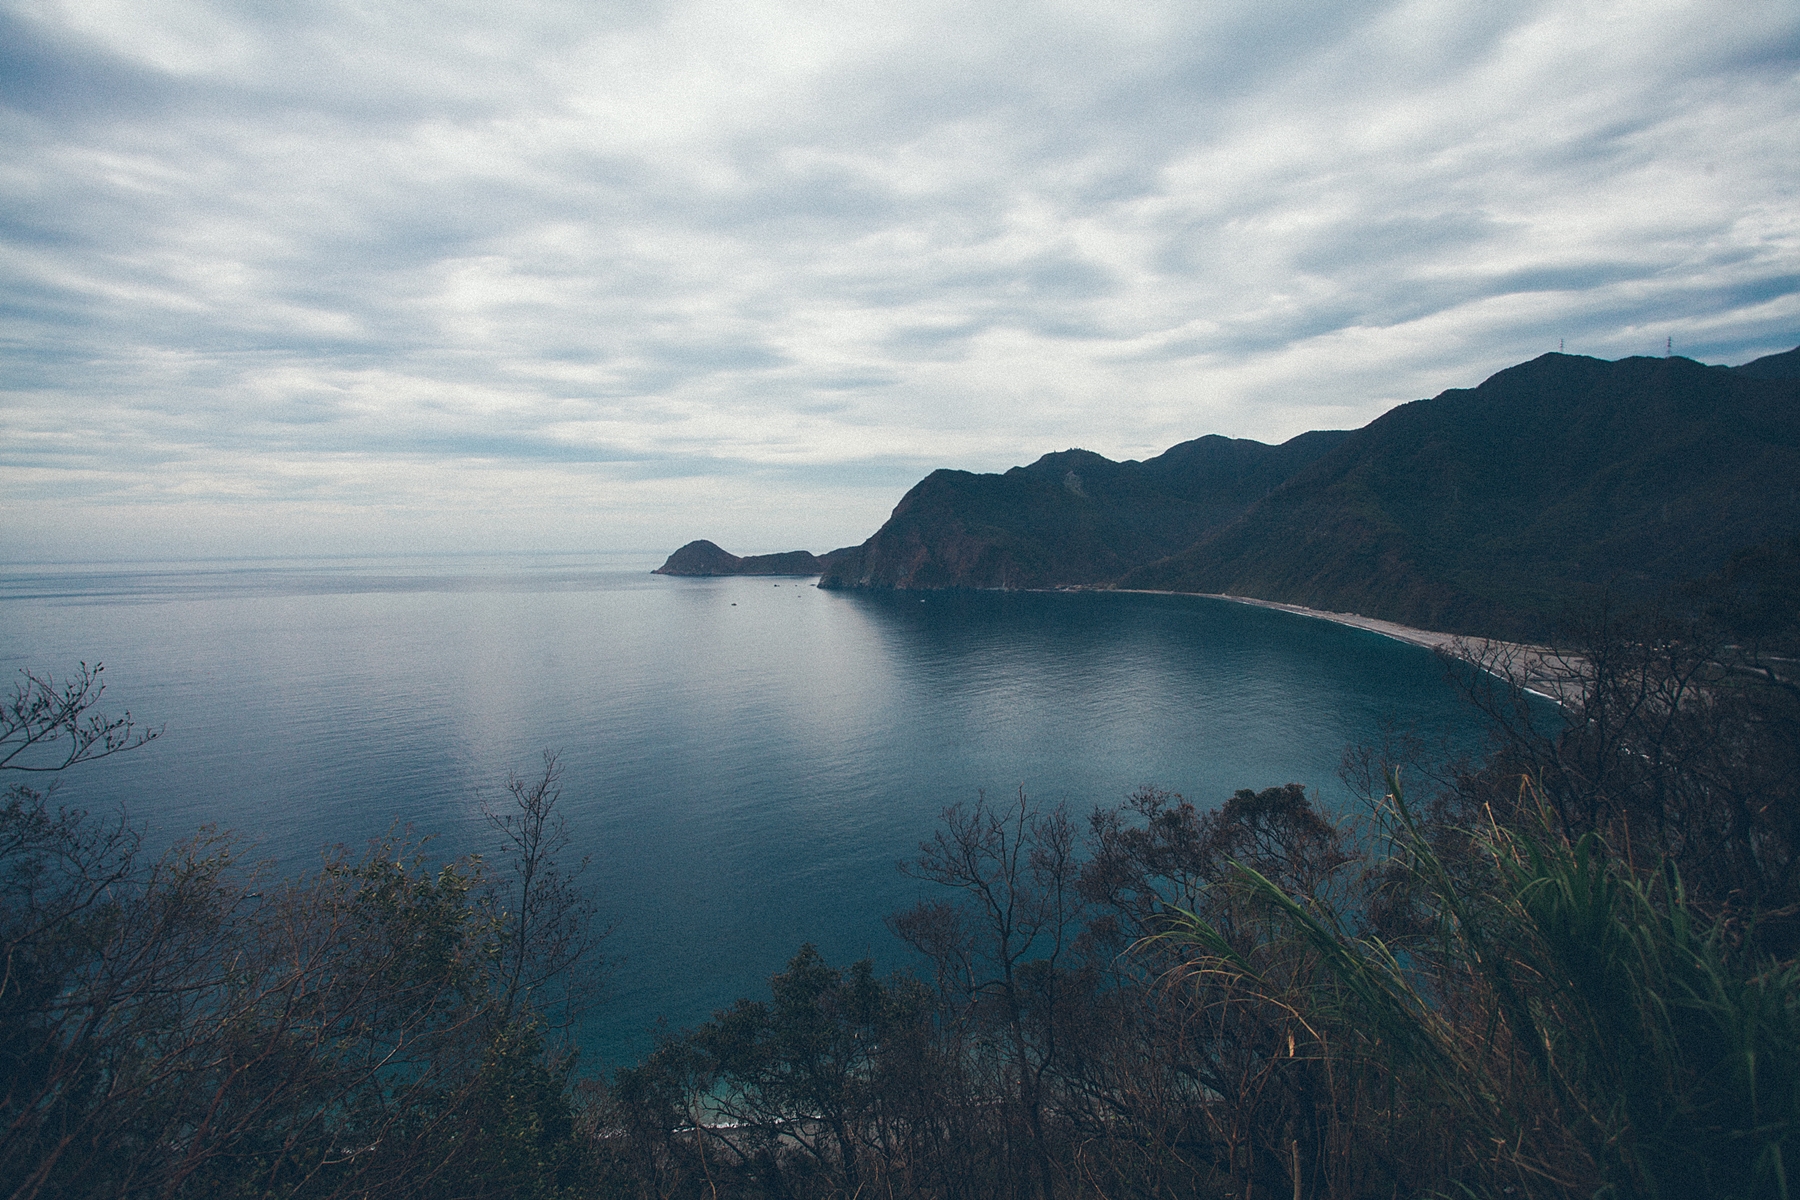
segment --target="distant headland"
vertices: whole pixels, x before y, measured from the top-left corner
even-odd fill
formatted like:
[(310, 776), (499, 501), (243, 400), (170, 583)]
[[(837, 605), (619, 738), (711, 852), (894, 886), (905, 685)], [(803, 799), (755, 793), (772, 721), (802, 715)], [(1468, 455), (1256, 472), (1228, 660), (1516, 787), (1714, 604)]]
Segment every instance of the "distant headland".
[(905, 494), (886, 523), (862, 544), (815, 555), (807, 551), (738, 557), (707, 540), (688, 543), (656, 570), (667, 575), (817, 575), (825, 588), (938, 589), (1110, 588), (1217, 594), (1368, 617), (1422, 630), (1511, 639), (1539, 637), (1571, 599), (1603, 589), (1620, 600), (1648, 599), (1682, 580), (1713, 572), (1741, 548), (1800, 533), (1800, 348), (1735, 367), (1709, 366), (1681, 357), (1606, 360), (1552, 353), (1497, 373), (1478, 386), (1399, 406), (1356, 431), (1312, 431), (1278, 445), (1212, 435), (1185, 442), (1149, 460), (1117, 462), (1081, 449), (1062, 450), (998, 475), (936, 470)]
[(676, 576), (770, 575), (818, 576), (826, 569), (831, 555), (820, 556), (804, 550), (742, 557), (731, 554), (712, 542), (703, 539), (688, 543), (676, 551), (653, 573)]

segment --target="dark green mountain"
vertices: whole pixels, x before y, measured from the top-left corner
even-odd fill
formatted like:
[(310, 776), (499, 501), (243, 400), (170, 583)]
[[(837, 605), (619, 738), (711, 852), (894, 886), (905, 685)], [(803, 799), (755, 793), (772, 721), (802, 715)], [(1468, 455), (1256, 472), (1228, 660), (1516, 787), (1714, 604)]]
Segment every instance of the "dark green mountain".
[(1737, 374), (1766, 379), (1800, 379), (1800, 346), (1793, 350), (1763, 357), (1733, 369)]
[(1080, 449), (1054, 453), (1000, 475), (938, 470), (909, 491), (880, 530), (861, 546), (834, 553), (820, 586), (893, 588), (994, 587), (1025, 588), (1105, 584), (1136, 566), (1177, 552), (1236, 518), (1298, 470), (1318, 459), (1347, 435), (1315, 431), (1278, 446), (1211, 436), (1184, 443), (1147, 462), (1116, 462)]
[(811, 576), (820, 574), (831, 555), (818, 556), (804, 550), (742, 557), (731, 554), (712, 542), (703, 539), (688, 543), (673, 553), (654, 573), (676, 576), (779, 575)]
[(1790, 351), (1736, 369), (1705, 366), (1685, 358), (1631, 358), (1615, 362), (1552, 354), (1499, 373), (1480, 385), (1399, 407), (1361, 429), (1233, 522), (1180, 553), (1122, 574), (1118, 586), (1238, 594), (1362, 614), (1453, 632), (1533, 635), (1583, 590), (1605, 587), (1623, 599), (1645, 599), (1679, 580), (1713, 572), (1734, 550), (1800, 529), (1800, 353)]

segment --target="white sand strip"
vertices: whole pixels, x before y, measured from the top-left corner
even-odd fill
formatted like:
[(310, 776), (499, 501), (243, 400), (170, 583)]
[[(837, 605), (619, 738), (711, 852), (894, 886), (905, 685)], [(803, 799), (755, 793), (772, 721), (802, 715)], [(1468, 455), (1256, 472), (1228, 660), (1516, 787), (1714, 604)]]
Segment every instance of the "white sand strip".
[(1297, 605), (1229, 594), (1172, 592), (1147, 589), (1117, 589), (1145, 594), (1192, 595), (1273, 609), (1356, 628), (1451, 655), (1509, 681), (1523, 681), (1525, 690), (1564, 705), (1579, 698), (1582, 692), (1581, 661), (1546, 647), (1420, 629), (1353, 613), (1324, 611)]

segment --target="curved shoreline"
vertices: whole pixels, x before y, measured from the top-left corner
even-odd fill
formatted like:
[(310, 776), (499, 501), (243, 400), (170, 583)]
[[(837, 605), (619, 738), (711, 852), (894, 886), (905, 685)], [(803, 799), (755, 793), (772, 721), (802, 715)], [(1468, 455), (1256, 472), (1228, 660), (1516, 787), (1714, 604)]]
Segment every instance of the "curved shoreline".
[(1518, 683), (1527, 692), (1564, 706), (1578, 702), (1583, 691), (1578, 661), (1543, 646), (1421, 629), (1354, 613), (1325, 611), (1292, 604), (1221, 593), (1194, 593), (1144, 589), (1112, 589), (1136, 594), (1187, 595), (1273, 609), (1363, 630), (1455, 657), (1507, 682)]
[(1361, 629), (1400, 641), (1432, 649), (1455, 650), (1456, 646), (1475, 643), (1498, 646), (1516, 646), (1520, 649), (1540, 649), (1486, 638), (1476, 638), (1417, 628), (1354, 613), (1320, 610), (1298, 605), (1224, 593), (1192, 593), (1143, 589), (1114, 589), (1135, 594), (1189, 595), (1272, 609)]
[(1131, 594), (1197, 597), (1272, 609), (1358, 629), (1460, 659), (1497, 678), (1520, 685), (1525, 691), (1566, 707), (1580, 701), (1583, 689), (1579, 661), (1545, 646), (1417, 628), (1356, 613), (1321, 610), (1299, 605), (1231, 594), (1078, 586), (1020, 589), (1024, 591), (1057, 592), (1104, 591)]

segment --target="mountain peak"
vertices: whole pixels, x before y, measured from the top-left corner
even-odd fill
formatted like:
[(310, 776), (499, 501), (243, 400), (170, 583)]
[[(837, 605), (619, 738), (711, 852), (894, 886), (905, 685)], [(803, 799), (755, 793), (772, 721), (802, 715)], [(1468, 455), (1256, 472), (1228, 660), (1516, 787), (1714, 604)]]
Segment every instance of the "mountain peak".
[(699, 539), (687, 543), (671, 554), (661, 567), (652, 573), (680, 576), (706, 576), (736, 574), (743, 560), (731, 554), (709, 540)]

